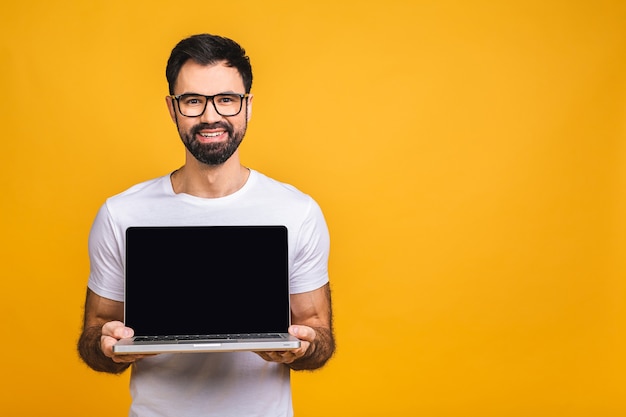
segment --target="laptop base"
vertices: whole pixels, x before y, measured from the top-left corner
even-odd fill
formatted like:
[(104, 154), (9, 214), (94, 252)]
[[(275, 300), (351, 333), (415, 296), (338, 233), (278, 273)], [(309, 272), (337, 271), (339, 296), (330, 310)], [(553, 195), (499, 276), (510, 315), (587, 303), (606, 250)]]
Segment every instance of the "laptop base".
[(118, 355), (131, 354), (147, 354), (164, 353), (223, 352), (246, 351), (282, 351), (295, 349), (299, 348), (301, 344), (300, 340), (290, 335), (286, 335), (278, 341), (271, 341), (266, 338), (224, 339), (177, 340), (143, 341), (139, 343), (135, 342), (135, 338), (128, 338), (119, 340), (113, 347), (113, 352)]

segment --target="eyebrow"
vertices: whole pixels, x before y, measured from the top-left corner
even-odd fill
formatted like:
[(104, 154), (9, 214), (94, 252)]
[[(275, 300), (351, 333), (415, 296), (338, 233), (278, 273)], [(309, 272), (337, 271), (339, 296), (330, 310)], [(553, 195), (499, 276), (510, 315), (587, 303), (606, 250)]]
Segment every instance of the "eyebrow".
[(178, 95), (194, 95), (209, 96), (213, 96), (223, 94), (246, 94), (244, 93), (238, 93), (231, 90), (229, 91), (219, 92), (219, 93), (208, 95), (195, 92), (185, 92)]

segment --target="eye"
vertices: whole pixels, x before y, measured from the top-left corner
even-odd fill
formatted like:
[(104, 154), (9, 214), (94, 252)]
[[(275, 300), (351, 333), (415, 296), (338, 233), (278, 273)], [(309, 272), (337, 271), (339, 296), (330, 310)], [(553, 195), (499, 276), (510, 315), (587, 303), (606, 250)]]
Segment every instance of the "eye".
[(228, 94), (230, 95), (221, 95), (214, 97), (217, 102), (217, 104), (225, 105), (229, 105), (238, 103), (240, 101), (240, 97), (236, 95), (232, 95)]
[(180, 97), (180, 101), (182, 105), (189, 106), (199, 106), (204, 104), (204, 97), (200, 96), (190, 95), (184, 95)]

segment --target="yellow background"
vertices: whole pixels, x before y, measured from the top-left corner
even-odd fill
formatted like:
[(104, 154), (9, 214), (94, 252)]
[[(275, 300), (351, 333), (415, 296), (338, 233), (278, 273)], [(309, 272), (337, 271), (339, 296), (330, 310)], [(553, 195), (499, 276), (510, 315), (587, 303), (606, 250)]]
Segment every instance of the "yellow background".
[(92, 219), (105, 198), (138, 182), (169, 172), (183, 163), (183, 149), (165, 108), (165, 62), (175, 42), (192, 33), (209, 32), (233, 37), (247, 49), (254, 67), (254, 112), (242, 152), (244, 163), (310, 194), (323, 206), (332, 235), (331, 267), (338, 343), (336, 358), (322, 371), (293, 375), (296, 416), (416, 416), (441, 417), (540, 416), (626, 416), (626, 145), (626, 3), (619, 1), (237, 1), (36, 1), (5, 1), (0, 8), (1, 217), (0, 301), (2, 377), (0, 414), (8, 416), (124, 416), (129, 402), (128, 377), (101, 375), (87, 369), (75, 355), (88, 269), (86, 242)]

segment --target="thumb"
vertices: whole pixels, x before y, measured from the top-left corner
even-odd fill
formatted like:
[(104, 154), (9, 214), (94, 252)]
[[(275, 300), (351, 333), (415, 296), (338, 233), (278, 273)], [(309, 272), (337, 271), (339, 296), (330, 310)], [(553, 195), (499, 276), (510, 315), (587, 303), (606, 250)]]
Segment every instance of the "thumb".
[(123, 338), (132, 337), (134, 333), (133, 329), (125, 326), (122, 322), (117, 321), (113, 321), (107, 323), (103, 326), (102, 331), (103, 336), (110, 336), (118, 340)]
[(301, 340), (312, 342), (315, 338), (316, 334), (315, 330), (311, 327), (299, 325), (291, 325), (288, 330), (290, 334), (296, 337)]

